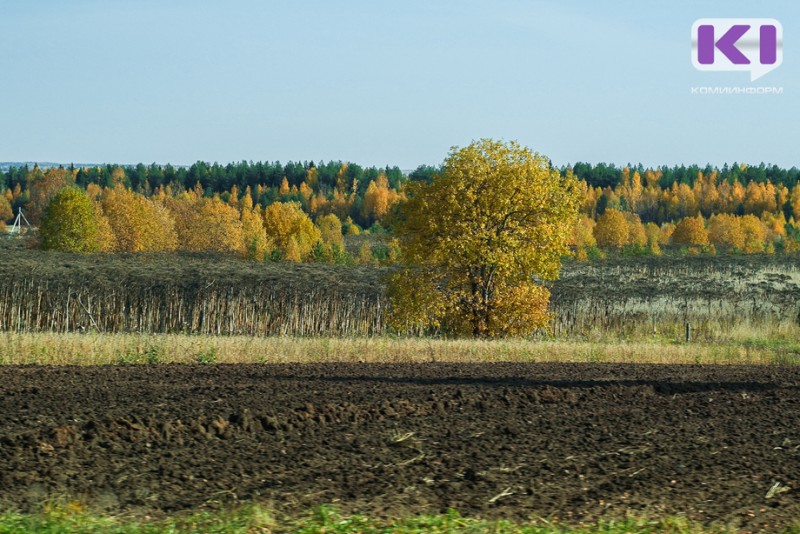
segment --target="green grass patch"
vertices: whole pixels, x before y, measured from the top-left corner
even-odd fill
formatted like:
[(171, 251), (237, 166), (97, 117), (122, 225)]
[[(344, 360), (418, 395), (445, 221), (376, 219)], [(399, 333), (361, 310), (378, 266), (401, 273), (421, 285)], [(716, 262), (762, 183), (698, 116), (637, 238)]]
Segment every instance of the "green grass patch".
[(204, 511), (162, 519), (136, 518), (97, 514), (86, 510), (78, 501), (55, 506), (47, 505), (40, 512), (31, 514), (7, 513), (0, 515), (0, 534), (24, 533), (51, 534), (73, 533), (84, 534), (140, 534), (175, 533), (238, 533), (271, 532), (278, 526), (270, 512), (260, 506), (252, 505), (224, 511)]
[[(206, 511), (161, 519), (137, 519), (106, 515), (97, 515), (86, 510), (77, 501), (56, 506), (45, 506), (41, 512), (34, 514), (0, 513), (0, 534), (30, 532), (49, 534), (74, 533), (148, 534), (163, 533), (222, 533), (291, 532), (301, 534), (361, 533), (365, 534), (480, 533), (509, 534), (640, 534), (657, 532), (671, 534), (688, 533), (703, 534), (736, 532), (725, 528), (705, 526), (677, 517), (654, 520), (632, 518), (618, 521), (604, 521), (593, 524), (570, 526), (550, 522), (544, 519), (537, 522), (523, 523), (504, 520), (483, 520), (463, 517), (454, 510), (442, 515), (409, 517), (393, 519), (376, 519), (360, 515), (341, 515), (335, 507), (323, 506), (303, 518), (279, 521), (270, 511), (256, 504), (225, 511)], [(800, 525), (781, 531), (787, 533), (800, 533)]]

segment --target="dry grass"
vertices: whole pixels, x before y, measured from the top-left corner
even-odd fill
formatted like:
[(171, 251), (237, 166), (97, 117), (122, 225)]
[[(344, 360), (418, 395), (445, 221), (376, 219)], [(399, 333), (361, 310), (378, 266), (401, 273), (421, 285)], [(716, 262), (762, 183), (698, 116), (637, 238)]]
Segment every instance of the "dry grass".
[(398, 363), (405, 362), (492, 362), (505, 361), (528, 362), (594, 362), (744, 364), (800, 363), (800, 344), (796, 329), (771, 338), (752, 337), (749, 331), (732, 332), (730, 338), (713, 342), (687, 343), (664, 339), (617, 340), (611, 339), (585, 340), (451, 340), (383, 337), (325, 338), (220, 336), (145, 334), (0, 333), (0, 364), (89, 365), (167, 363), (269, 363), (364, 362)]
[(618, 335), (641, 336), (657, 332), (662, 335), (674, 337), (687, 322), (691, 324), (696, 337), (709, 341), (725, 335), (732, 329), (741, 327), (760, 330), (782, 324), (796, 328), (800, 320), (800, 266), (794, 258), (763, 256), (716, 256), (689, 258), (633, 258), (586, 264), (572, 263), (562, 268), (561, 279), (553, 286), (551, 307), (556, 316), (551, 329), (557, 334), (588, 336), (593, 330)]

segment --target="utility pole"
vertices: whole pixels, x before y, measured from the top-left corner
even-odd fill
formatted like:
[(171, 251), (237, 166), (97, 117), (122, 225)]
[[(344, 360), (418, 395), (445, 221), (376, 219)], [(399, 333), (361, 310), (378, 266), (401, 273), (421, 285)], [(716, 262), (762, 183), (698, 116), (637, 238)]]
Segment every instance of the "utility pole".
[(22, 231), (22, 220), (26, 224), (28, 228), (31, 228), (31, 225), (25, 216), (23, 212), (21, 207), (18, 208), (18, 213), (9, 233), (14, 234), (15, 230), (17, 235), (21, 235)]

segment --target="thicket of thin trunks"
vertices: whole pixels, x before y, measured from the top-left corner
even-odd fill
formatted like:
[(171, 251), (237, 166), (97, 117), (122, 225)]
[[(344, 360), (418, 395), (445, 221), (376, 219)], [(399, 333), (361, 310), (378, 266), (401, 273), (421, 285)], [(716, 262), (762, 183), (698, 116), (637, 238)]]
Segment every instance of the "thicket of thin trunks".
[[(179, 254), (149, 255), (83, 256), (22, 250), (0, 251), (0, 329), (14, 331), (174, 332), (221, 335), (367, 336), (389, 334), (385, 320), (388, 302), (383, 283), (387, 268), (315, 264), (254, 263), (219, 255)], [(543, 335), (586, 335), (597, 332), (632, 333), (669, 333), (689, 322), (698, 336), (740, 327), (800, 323), (800, 266), (789, 257), (745, 257), (635, 258), (593, 263), (571, 263), (564, 266), (560, 280), (552, 285), (553, 322)]]

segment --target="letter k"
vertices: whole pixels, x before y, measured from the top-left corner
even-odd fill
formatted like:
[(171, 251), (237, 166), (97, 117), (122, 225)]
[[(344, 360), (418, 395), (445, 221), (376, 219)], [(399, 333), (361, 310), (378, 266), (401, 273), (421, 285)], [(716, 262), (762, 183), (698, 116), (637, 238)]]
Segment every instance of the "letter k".
[(750, 64), (749, 60), (735, 45), (738, 40), (750, 29), (750, 25), (733, 25), (728, 30), (718, 41), (714, 42), (714, 26), (710, 25), (700, 25), (698, 28), (698, 62), (701, 64), (714, 64), (715, 47), (720, 50), (733, 64), (738, 65)]

